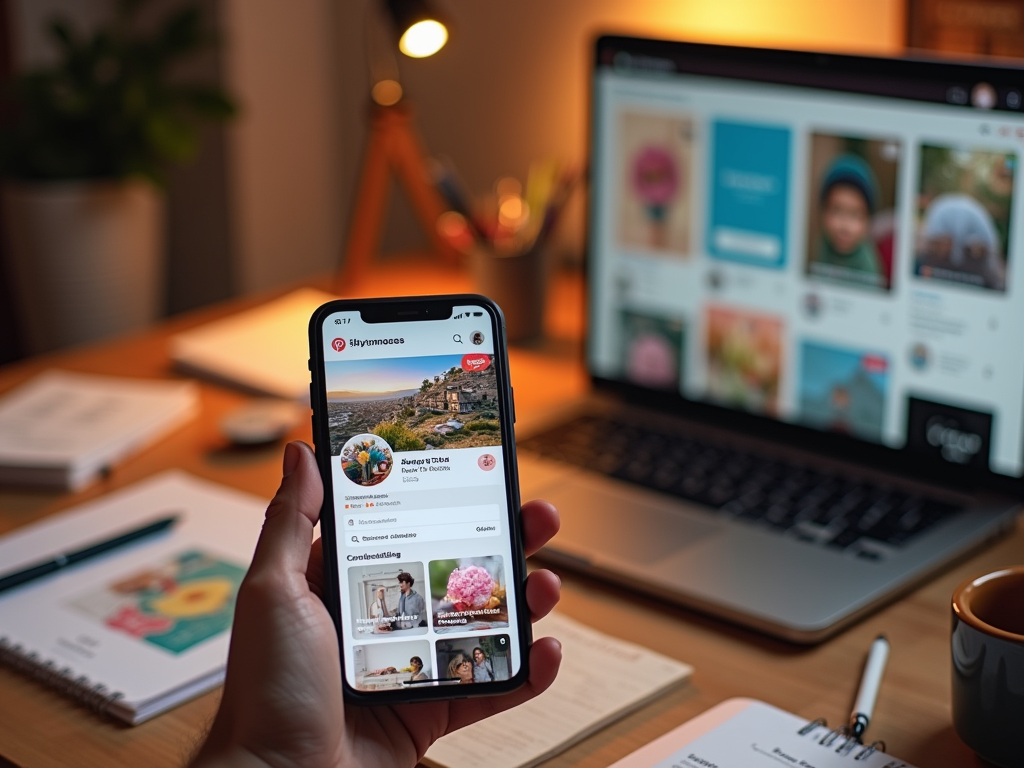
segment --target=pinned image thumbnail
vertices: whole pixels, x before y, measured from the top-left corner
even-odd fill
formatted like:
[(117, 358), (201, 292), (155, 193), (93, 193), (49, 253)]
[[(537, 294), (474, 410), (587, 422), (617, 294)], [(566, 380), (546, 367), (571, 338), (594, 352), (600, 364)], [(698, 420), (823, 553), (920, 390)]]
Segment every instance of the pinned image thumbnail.
[(773, 415), (777, 414), (782, 354), (782, 321), (776, 317), (717, 307), (707, 309), (706, 323), (708, 383), (708, 394), (711, 399), (753, 412)]
[(1006, 291), (1010, 236), (1010, 218), (1017, 155), (1010, 153), (936, 146), (921, 146), (918, 227), (915, 245), (914, 272), (919, 278), (996, 291)]
[(619, 126), (621, 137), (619, 217), (619, 240), (623, 247), (682, 255), (689, 254), (691, 204), (690, 173), (693, 129), (690, 118), (671, 115), (625, 112), (620, 117)]
[(509, 619), (502, 558), (498, 556), (457, 558), (431, 561), (428, 566), (432, 607), (432, 622), (435, 633), (480, 631), (509, 626)]
[(880, 140), (815, 133), (811, 139), (811, 188), (815, 193), (810, 202), (806, 270), (809, 276), (823, 281), (876, 290), (890, 289), (896, 238), (896, 217), (895, 208), (900, 143), (895, 140)]

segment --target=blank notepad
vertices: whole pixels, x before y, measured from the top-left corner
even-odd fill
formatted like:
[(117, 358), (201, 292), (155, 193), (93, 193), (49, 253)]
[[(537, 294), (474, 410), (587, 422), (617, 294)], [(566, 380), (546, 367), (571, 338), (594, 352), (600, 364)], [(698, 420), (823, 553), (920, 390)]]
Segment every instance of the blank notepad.
[(522, 705), (447, 735), (430, 747), (424, 760), (429, 764), (446, 768), (527, 768), (550, 758), (617, 719), (640, 707), (689, 677), (693, 667), (637, 645), (612, 637), (556, 613), (543, 619), (534, 626), (535, 637), (554, 636), (562, 643), (562, 664), (556, 680), (544, 694)]

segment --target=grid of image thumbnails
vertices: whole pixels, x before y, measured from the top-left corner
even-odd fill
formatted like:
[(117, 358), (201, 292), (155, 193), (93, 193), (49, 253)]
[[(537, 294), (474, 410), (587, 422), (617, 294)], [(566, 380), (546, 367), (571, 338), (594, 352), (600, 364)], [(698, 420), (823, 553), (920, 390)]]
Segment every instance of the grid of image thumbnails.
[[(406, 688), (419, 684), (471, 684), (508, 680), (511, 676), (511, 642), (508, 634), (494, 631), (509, 628), (504, 568), (501, 556), (431, 560), (425, 565), (419, 562), (355, 566), (348, 570), (350, 593), (347, 609), (351, 614), (351, 633), (358, 643), (353, 650), (356, 689), (369, 691)], [(427, 636), (431, 631), (436, 638), (432, 641)]]
[[(705, 124), (693, 116), (624, 111), (618, 116), (619, 154), (616, 237), (621, 255), (687, 261), (700, 253), (713, 261), (736, 263), (758, 271), (785, 270), (794, 257), (806, 289), (799, 308), (811, 322), (825, 310), (822, 292), (831, 285), (882, 298), (891, 296), (895, 282), (909, 280), (924, 288), (997, 296), (1007, 293), (1017, 153), (993, 148), (922, 143), (911, 146), (899, 136), (859, 136), (814, 132), (808, 135), (806, 231), (791, 244), (787, 225), (792, 186), (788, 178), (794, 134), (789, 128), (712, 119)], [(882, 339), (859, 348), (809, 338), (797, 339), (787, 355), (787, 318), (769, 312), (710, 303), (701, 310), (702, 338), (693, 338), (693, 317), (631, 306), (634, 278), (624, 271), (618, 279), (620, 306), (617, 325), (621, 374), (633, 383), (674, 393), (682, 389), (687, 345), (699, 342), (706, 367), (706, 397), (721, 404), (881, 443), (891, 369), (896, 363), (920, 372), (935, 365), (935, 346), (916, 342), (897, 359)], [(710, 144), (705, 243), (693, 235), (693, 167), (700, 155), (693, 147), (705, 130)], [(991, 422), (992, 415), (910, 397), (910, 423), (924, 410), (942, 418)], [(780, 393), (789, 362), (797, 361), (795, 415), (780, 414)], [(916, 178), (912, 195), (901, 195), (902, 169), (911, 151), (915, 154)], [(980, 449), (968, 455), (942, 455), (947, 461), (985, 465), (988, 458)], [(717, 293), (725, 276), (714, 268), (708, 275), (708, 289)], [(911, 199), (913, 232), (899, 231), (908, 217), (900, 209)]]

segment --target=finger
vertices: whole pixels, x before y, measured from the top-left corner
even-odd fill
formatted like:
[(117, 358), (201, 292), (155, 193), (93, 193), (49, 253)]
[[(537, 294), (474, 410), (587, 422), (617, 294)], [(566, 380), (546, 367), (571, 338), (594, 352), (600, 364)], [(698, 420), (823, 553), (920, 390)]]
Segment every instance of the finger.
[(553, 682), (557, 674), (561, 659), (561, 644), (555, 638), (546, 637), (535, 641), (531, 648), (530, 657), (530, 677), (525, 685), (513, 692), (506, 695), (455, 701), (450, 704), (448, 733), (523, 703), (544, 692)]
[(306, 570), (306, 579), (311, 591), (323, 600), (324, 594), (324, 564), (323, 555), (322, 538), (317, 538), (313, 543), (310, 549), (309, 555), (309, 559)]
[(322, 482), (312, 450), (305, 444), (297, 441), (288, 444), (285, 449), (283, 464), (283, 477), (280, 487), (267, 509), (266, 516), (250, 569), (250, 574), (290, 572), (304, 575), (308, 565), (314, 524), (318, 518), (323, 496)]
[(535, 622), (547, 615), (555, 606), (559, 600), (561, 583), (559, 577), (550, 571), (546, 570), (539, 570), (531, 573), (528, 577), (525, 590), (526, 600), (531, 613), (531, 619)]
[(551, 503), (541, 500), (534, 500), (523, 505), (521, 512), (525, 555), (530, 556), (538, 550), (556, 534), (560, 526), (560, 521), (557, 509)]

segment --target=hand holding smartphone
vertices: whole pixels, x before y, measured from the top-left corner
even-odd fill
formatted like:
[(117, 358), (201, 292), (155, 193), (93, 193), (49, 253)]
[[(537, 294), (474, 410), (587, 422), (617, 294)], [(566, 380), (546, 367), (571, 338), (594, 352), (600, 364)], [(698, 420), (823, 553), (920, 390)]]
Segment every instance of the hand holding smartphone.
[(502, 316), (496, 304), (478, 295), (335, 301), (320, 307), (310, 321), (311, 398), (314, 441), (325, 491), (321, 520), (325, 563), (326, 602), (338, 629), (345, 696), (355, 703), (376, 704), (489, 695), (510, 691), (525, 682), (531, 634), (524, 589), (526, 575), (519, 521), (520, 504), (513, 434), (513, 414)]

